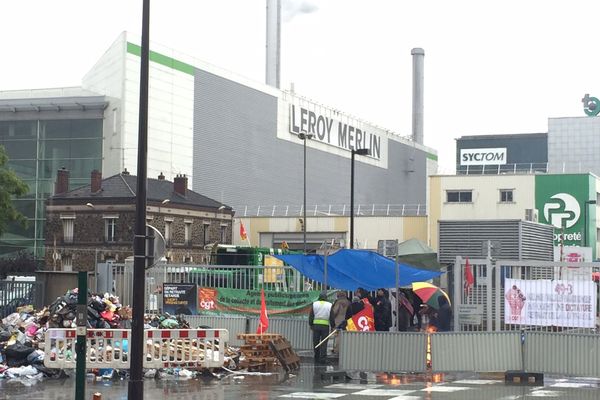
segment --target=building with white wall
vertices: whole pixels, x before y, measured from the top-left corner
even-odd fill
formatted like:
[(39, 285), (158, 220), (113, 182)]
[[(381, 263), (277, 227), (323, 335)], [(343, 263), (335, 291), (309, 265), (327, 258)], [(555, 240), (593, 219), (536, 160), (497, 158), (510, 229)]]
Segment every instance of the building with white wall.
[(594, 174), (538, 174), (464, 175), (430, 176), (429, 229), (429, 246), (438, 251), (440, 245), (439, 226), (441, 221), (525, 220), (554, 226), (553, 242), (555, 249), (555, 256), (568, 252), (579, 252), (588, 261), (596, 260), (598, 252), (598, 236), (597, 206), (599, 202), (600, 182)]
[[(302, 215), (306, 193), (306, 208), (328, 216), (350, 216), (351, 153), (354, 149), (369, 148), (369, 156), (357, 155), (355, 161), (355, 214), (376, 216), (425, 216), (427, 197), (427, 176), (437, 170), (437, 152), (411, 139), (409, 135), (402, 136), (377, 125), (295, 93), (256, 82), (167, 48), (151, 45), (149, 79), (148, 151), (148, 177), (164, 176), (169, 181), (182, 174), (188, 177), (190, 189), (234, 208), (236, 216), (261, 215), (267, 210), (271, 216)], [(95, 164), (76, 173), (87, 178), (93, 169), (100, 169), (103, 176), (112, 176), (126, 170), (135, 175), (137, 168), (137, 153), (140, 65), (141, 50), (138, 39), (123, 32), (83, 78), (81, 92), (102, 99), (100, 114), (94, 116), (103, 122), (95, 137), (101, 146), (101, 153), (94, 155)], [(12, 124), (14, 104), (35, 102), (31, 91), (0, 93), (6, 123)], [(43, 242), (44, 215), (36, 215), (39, 226), (34, 248)], [(27, 116), (34, 123), (40, 119), (40, 108), (32, 107)], [(44, 101), (50, 105), (61, 103), (61, 93)], [(304, 143), (297, 134), (306, 132), (315, 136)], [(45, 180), (52, 181), (59, 166), (53, 166)], [(10, 136), (0, 129), (0, 142)], [(69, 115), (63, 113), (56, 118), (70, 119)], [(304, 163), (304, 144), (306, 144), (306, 163)], [(71, 99), (77, 105), (79, 96)], [(8, 157), (16, 160), (10, 150)], [(45, 198), (53, 193), (46, 191)]]

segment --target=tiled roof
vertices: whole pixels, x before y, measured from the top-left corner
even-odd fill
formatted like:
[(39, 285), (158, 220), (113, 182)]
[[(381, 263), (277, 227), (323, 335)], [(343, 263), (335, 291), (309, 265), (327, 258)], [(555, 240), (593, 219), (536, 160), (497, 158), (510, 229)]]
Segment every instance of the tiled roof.
[[(91, 193), (91, 185), (87, 185), (71, 191), (51, 197), (52, 200), (59, 200), (63, 199), (67, 200), (80, 199), (93, 202), (94, 199), (135, 198), (137, 189), (137, 177), (129, 174), (118, 174), (102, 180), (101, 190), (96, 193)], [(168, 198), (170, 206), (176, 204), (210, 208), (218, 208), (224, 204), (202, 195), (189, 189), (186, 192), (186, 196), (182, 196), (174, 191), (174, 183), (170, 181), (148, 178), (147, 181), (147, 201), (152, 202), (161, 202)]]

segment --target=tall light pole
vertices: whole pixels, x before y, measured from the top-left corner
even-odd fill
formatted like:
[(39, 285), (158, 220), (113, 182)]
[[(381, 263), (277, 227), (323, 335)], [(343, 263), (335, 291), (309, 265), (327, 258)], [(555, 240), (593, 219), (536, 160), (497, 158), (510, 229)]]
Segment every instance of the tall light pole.
[(307, 255), (306, 227), (307, 225), (306, 206), (306, 144), (307, 140), (313, 139), (315, 134), (311, 133), (302, 132), (297, 135), (303, 142), (303, 253)]
[(598, 202), (595, 200), (586, 200), (584, 203), (584, 223), (583, 242), (583, 246), (587, 248), (588, 242), (588, 231), (587, 220), (588, 220), (587, 216), (588, 206), (591, 204), (595, 204)]
[(136, 202), (136, 211), (134, 245), (134, 261), (132, 310), (133, 308), (131, 335), (129, 343), (130, 355), (130, 376), (128, 386), (128, 400), (142, 400), (144, 391), (143, 384), (143, 359), (145, 355), (144, 325), (145, 291), (146, 245), (147, 236), (146, 217), (147, 193), (147, 159), (148, 125), (149, 63), (150, 6), (150, 0), (143, 0), (140, 79), (138, 142), (137, 173)]
[(350, 212), (350, 249), (354, 249), (354, 169), (355, 155), (369, 155), (369, 149), (365, 148), (359, 149), (351, 149), (351, 183)]

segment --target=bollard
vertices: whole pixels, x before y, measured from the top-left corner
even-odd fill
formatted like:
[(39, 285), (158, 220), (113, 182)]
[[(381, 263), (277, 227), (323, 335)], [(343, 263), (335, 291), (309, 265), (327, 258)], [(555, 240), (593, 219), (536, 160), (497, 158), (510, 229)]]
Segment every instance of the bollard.
[(102, 400), (102, 394), (98, 392), (97, 392), (93, 394), (93, 396), (92, 400)]

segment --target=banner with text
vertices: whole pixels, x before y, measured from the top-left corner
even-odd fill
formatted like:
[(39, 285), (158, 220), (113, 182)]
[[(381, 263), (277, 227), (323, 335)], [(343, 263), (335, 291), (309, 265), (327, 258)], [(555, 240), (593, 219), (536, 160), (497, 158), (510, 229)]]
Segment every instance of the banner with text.
[(163, 311), (172, 315), (196, 315), (198, 310), (197, 303), (197, 288), (196, 284), (163, 283)]
[[(200, 287), (198, 291), (198, 300), (199, 308), (198, 312), (202, 314), (229, 314), (233, 313), (246, 314), (260, 314), (261, 299), (260, 290), (254, 290)], [(303, 316), (308, 314), (312, 303), (318, 299), (320, 291), (287, 292), (269, 291), (265, 290), (265, 295), (267, 310), (269, 316)]]
[(591, 281), (573, 280), (528, 280), (506, 279), (504, 292), (505, 306), (505, 323), (510, 324), (594, 328), (596, 319), (596, 301), (597, 295), (595, 283)]

